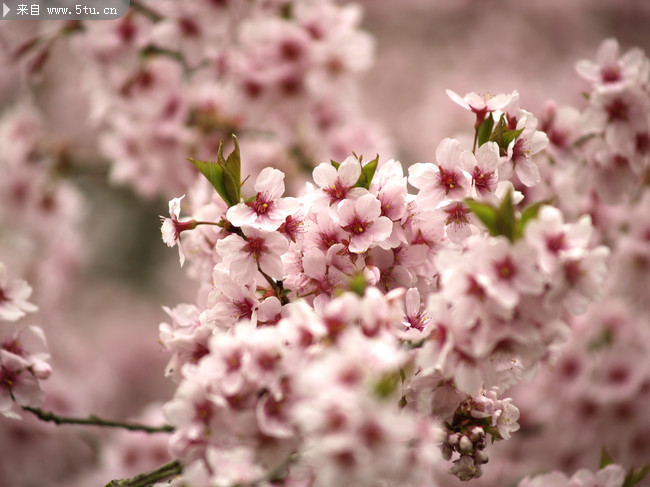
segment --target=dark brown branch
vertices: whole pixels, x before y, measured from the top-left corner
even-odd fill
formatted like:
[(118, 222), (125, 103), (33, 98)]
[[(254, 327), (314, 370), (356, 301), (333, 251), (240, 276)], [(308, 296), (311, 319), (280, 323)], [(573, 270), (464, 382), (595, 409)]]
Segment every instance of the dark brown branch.
[(183, 466), (177, 459), (154, 470), (140, 474), (128, 479), (117, 480), (113, 480), (104, 487), (148, 487), (154, 484), (155, 482), (167, 479), (178, 475), (182, 472)]
[(40, 419), (47, 422), (52, 422), (58, 425), (67, 424), (71, 424), (118, 428), (134, 431), (142, 431), (150, 434), (155, 433), (173, 433), (174, 427), (170, 425), (152, 426), (144, 425), (136, 423), (105, 420), (92, 415), (87, 418), (80, 418), (62, 417), (50, 412), (44, 411), (39, 408), (34, 408), (23, 405), (23, 409), (32, 413)]

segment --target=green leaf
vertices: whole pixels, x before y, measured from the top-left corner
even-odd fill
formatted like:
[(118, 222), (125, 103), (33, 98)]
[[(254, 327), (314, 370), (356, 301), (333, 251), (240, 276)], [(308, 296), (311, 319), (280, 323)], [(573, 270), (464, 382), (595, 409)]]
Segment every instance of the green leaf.
[(482, 122), (478, 128), (477, 136), (478, 142), (478, 147), (482, 146), (484, 143), (488, 142), (494, 125), (494, 118), (490, 115)]
[(204, 161), (188, 158), (188, 159), (206, 178), (212, 185), (220, 196), (229, 206), (233, 206), (235, 203), (230, 202), (224, 181), (224, 169), (218, 162), (212, 161)]
[(237, 139), (233, 134), (234, 149), (225, 160), (223, 153), (223, 144), (220, 143), (217, 156), (217, 161), (202, 161), (191, 158), (187, 159), (208, 179), (223, 200), (230, 207), (240, 203), (241, 197), (241, 162), (239, 146)]
[(241, 179), (241, 161), (240, 150), (237, 137), (233, 134), (232, 136), (234, 145), (234, 149), (229, 155), (226, 161), (226, 165), (225, 167), (228, 172), (238, 184), (238, 200), (240, 199)]
[(523, 237), (524, 231), (526, 226), (531, 220), (536, 219), (542, 206), (551, 204), (551, 199), (546, 199), (532, 204), (528, 206), (522, 211), (521, 216), (516, 225), (515, 238), (517, 240)]
[[(355, 182), (355, 187), (361, 187), (367, 189), (369, 189), (376, 170), (378, 163), (379, 157), (377, 154), (376, 158), (361, 167), (361, 173), (356, 183)], [(359, 160), (360, 164), (361, 162), (360, 158)]]
[(380, 398), (386, 398), (390, 396), (396, 390), (400, 383), (400, 375), (398, 371), (390, 373), (384, 374), (374, 386), (374, 391), (376, 395)]
[(506, 149), (512, 141), (519, 137), (523, 131), (523, 129), (514, 129), (512, 130), (505, 130), (503, 133), (503, 148)]
[(608, 453), (605, 447), (603, 446), (601, 450), (601, 457), (599, 466), (599, 470), (604, 468), (608, 465), (615, 463), (614, 461)]
[(340, 166), (340, 163), (337, 162), (333, 160), (330, 160), (331, 165), (337, 169), (338, 170)]
[(499, 235), (497, 229), (497, 225), (496, 225), (498, 209), (488, 204), (473, 200), (467, 199), (465, 202), (469, 208), (487, 228), (491, 235), (495, 236)]
[(223, 154), (223, 143), (219, 144), (217, 162), (221, 165), (224, 170), (223, 175), (223, 180), (225, 192), (228, 197), (223, 199), (229, 206), (233, 206), (239, 203), (241, 199), (241, 169), (240, 152), (237, 139), (233, 134), (233, 139), (235, 147), (225, 160)]
[(501, 148), (503, 140), (503, 134), (506, 129), (505, 117), (506, 116), (502, 115), (493, 130), (489, 138), (489, 140), (497, 143)]
[(508, 238), (513, 243), (515, 239), (515, 226), (516, 222), (514, 208), (512, 201), (512, 192), (508, 192), (501, 204), (497, 212), (497, 216), (495, 224), (498, 235), (502, 235)]
[(640, 469), (635, 471), (631, 468), (626, 476), (622, 487), (633, 487), (641, 482), (646, 475), (650, 472), (650, 465), (646, 465)]

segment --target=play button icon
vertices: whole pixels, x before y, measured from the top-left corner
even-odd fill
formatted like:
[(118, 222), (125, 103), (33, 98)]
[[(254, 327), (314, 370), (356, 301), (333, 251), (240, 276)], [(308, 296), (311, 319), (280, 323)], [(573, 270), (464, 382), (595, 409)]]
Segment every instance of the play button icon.
[(9, 13), (10, 9), (4, 2), (3, 5), (3, 18)]

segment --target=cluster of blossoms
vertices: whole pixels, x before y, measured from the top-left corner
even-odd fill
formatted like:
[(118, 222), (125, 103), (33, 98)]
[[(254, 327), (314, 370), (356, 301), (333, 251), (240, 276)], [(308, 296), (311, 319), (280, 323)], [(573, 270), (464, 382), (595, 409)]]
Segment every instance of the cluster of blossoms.
[[(330, 156), (343, 158), (354, 149), (366, 151), (385, 150), (388, 146), (372, 122), (362, 117), (357, 99), (356, 77), (372, 65), (374, 46), (371, 36), (360, 30), (361, 8), (352, 4), (342, 6), (331, 0), (299, 1), (282, 0), (260, 1), (210, 1), (158, 2), (140, 1), (122, 18), (114, 22), (63, 23), (54, 38), (68, 37), (70, 52), (81, 60), (81, 79), (87, 93), (91, 118), (101, 131), (98, 142), (100, 151), (111, 163), (110, 180), (131, 186), (143, 196), (179, 194), (194, 181), (196, 172), (184, 162), (188, 155), (198, 158), (210, 158), (222, 138), (234, 132), (247, 142), (250, 152), (247, 163), (254, 174), (272, 162), (286, 170), (290, 176), (299, 175), (301, 165), (309, 172), (316, 161)], [(14, 48), (33, 66), (32, 58), (46, 58), (54, 43), (45, 41), (54, 35), (47, 33), (28, 37)]]
[[(168, 310), (173, 322), (161, 325), (160, 341), (173, 355), (167, 371), (179, 384), (174, 399), (165, 406), (166, 416), (176, 428), (169, 448), (186, 466), (180, 482), (206, 486), (268, 481), (312, 485), (354, 484), (427, 485), (433, 482), (432, 469), (439, 455), (454, 462), (449, 472), (464, 480), (479, 477), (487, 460), (486, 440), (508, 439), (518, 428), (519, 410), (503, 393), (547, 359), (567, 335), (566, 313), (583, 313), (588, 302), (602, 296), (608, 248), (593, 246), (589, 216), (569, 224), (557, 209), (539, 203), (520, 208), (523, 194), (514, 190), (513, 183), (534, 186), (540, 179), (533, 157), (547, 142), (533, 115), (519, 108), (518, 93), (490, 98), (451, 95), (477, 115), (475, 148), (465, 148), (458, 140), (444, 139), (438, 146), (435, 162), (412, 165), (407, 178), (399, 161), (364, 161), (352, 155), (340, 163), (322, 163), (313, 170), (313, 180), (297, 198), (284, 197), (284, 174), (271, 167), (259, 173), (251, 198), (240, 198), (239, 147), (226, 159), (198, 166), (220, 195), (208, 195), (198, 186), (191, 202), (202, 201), (188, 221), (180, 219), (181, 199), (170, 201), (170, 218), (163, 219), (163, 239), (171, 246), (185, 244), (197, 278), (204, 280), (196, 305), (184, 304)], [(226, 175), (238, 182), (228, 189)], [(407, 182), (420, 191), (410, 195)]]
[(47, 379), (51, 372), (44, 333), (40, 327), (16, 323), (28, 313), (35, 312), (38, 308), (28, 301), (33, 289), (23, 279), (8, 279), (7, 269), (4, 263), (0, 262), (0, 414), (11, 417), (19, 417), (13, 409), (14, 403), (20, 406), (37, 407), (42, 403), (44, 396), (38, 381)]
[[(540, 469), (558, 469), (566, 472), (595, 463), (603, 446), (627, 468), (644, 464), (650, 456), (650, 423), (644, 413), (650, 406), (650, 334), (647, 304), (650, 299), (650, 221), (648, 213), (650, 194), (648, 183), (649, 155), (647, 143), (650, 124), (650, 60), (637, 48), (620, 56), (617, 41), (610, 39), (601, 44), (596, 62), (584, 60), (577, 64), (577, 72), (592, 84), (587, 107), (581, 112), (571, 107), (550, 108), (541, 123), (549, 138), (548, 159), (538, 158), (543, 183), (527, 193), (536, 198), (553, 197), (565, 215), (591, 213), (594, 229), (591, 240), (607, 245), (610, 250), (609, 272), (604, 283), (604, 299), (581, 316), (570, 320), (572, 335), (552, 359), (552, 369), (538, 375), (534, 383), (517, 385), (511, 392), (521, 412), (520, 426), (526, 433), (503, 446), (502, 457), (512, 479)], [(540, 218), (529, 225), (530, 233), (545, 217), (541, 211)], [(539, 451), (547, 452), (542, 460), (534, 454)]]

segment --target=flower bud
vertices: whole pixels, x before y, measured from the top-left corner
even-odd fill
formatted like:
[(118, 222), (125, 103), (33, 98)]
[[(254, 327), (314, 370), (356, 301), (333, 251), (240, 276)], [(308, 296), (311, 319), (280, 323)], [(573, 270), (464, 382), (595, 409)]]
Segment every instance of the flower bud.
[(463, 435), (460, 439), (459, 445), (459, 449), (461, 453), (468, 453), (472, 451), (473, 451), (474, 447), (473, 443), (469, 438), (468, 436)]

